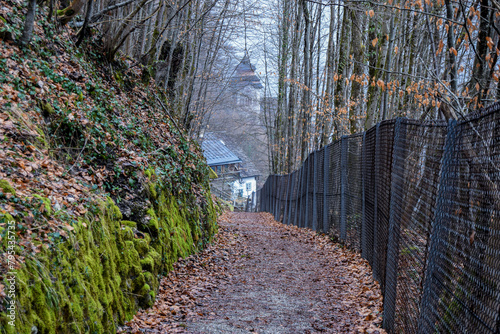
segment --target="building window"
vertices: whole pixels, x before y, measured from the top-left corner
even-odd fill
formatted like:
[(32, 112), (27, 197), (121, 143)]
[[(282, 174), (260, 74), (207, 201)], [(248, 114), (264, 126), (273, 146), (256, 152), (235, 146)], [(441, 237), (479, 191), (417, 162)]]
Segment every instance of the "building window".
[(221, 166), (216, 166), (217, 173), (221, 173)]
[(252, 186), (251, 182), (247, 182), (246, 184), (246, 188), (247, 192), (250, 191), (251, 191), (252, 187)]
[(243, 189), (239, 189), (239, 197), (243, 197)]

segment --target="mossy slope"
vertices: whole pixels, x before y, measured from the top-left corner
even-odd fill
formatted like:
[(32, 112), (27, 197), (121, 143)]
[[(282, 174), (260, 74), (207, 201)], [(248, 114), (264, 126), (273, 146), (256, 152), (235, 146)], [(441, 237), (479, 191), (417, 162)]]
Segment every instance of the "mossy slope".
[[(191, 202), (190, 197), (180, 198), (171, 195), (159, 184), (150, 183), (149, 188), (156, 190), (149, 195), (151, 206), (148, 210), (149, 224), (141, 224), (123, 220), (120, 211), (111, 199), (101, 203), (97, 213), (80, 220), (67, 239), (28, 258), (17, 272), (17, 314), (14, 327), (8, 325), (7, 313), (0, 313), (0, 333), (30, 333), (35, 329), (40, 333), (114, 333), (118, 325), (130, 319), (140, 307), (144, 308), (152, 305), (159, 285), (159, 277), (170, 270), (173, 263), (179, 258), (198, 250), (212, 237), (216, 230), (215, 211), (210, 198), (199, 206)], [(0, 222), (13, 218), (5, 216), (0, 216)]]

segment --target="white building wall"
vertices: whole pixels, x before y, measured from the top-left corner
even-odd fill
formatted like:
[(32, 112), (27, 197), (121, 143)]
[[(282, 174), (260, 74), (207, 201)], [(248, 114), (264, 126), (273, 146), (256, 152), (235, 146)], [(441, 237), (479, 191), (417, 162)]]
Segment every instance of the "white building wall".
[(256, 178), (254, 177), (249, 177), (245, 178), (242, 178), (240, 183), (240, 180), (235, 181), (233, 184), (233, 191), (236, 197), (241, 196), (238, 194), (242, 193), (242, 197), (247, 197), (251, 196), (254, 191), (255, 193), (257, 189), (257, 185)]

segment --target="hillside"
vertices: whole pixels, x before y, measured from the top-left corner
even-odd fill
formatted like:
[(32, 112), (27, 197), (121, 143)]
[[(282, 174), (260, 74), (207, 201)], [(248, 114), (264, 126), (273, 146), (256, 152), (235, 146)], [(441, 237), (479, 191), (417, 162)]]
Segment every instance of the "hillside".
[(169, 271), (175, 261), (201, 249), (209, 242), (216, 230), (216, 215), (208, 183), (208, 170), (196, 142), (191, 140), (171, 116), (168, 98), (158, 89), (148, 73), (130, 59), (118, 57), (110, 63), (102, 57), (102, 43), (97, 33), (79, 48), (75, 47), (75, 32), (66, 27), (57, 27), (47, 20), (47, 15), (37, 15), (33, 38), (29, 48), (20, 49), (17, 44), (23, 19), (22, 3), (8, 0), (0, 6), (0, 251), (6, 254), (0, 261), (0, 333), (26, 333), (113, 332), (118, 325), (131, 318), (138, 309), (152, 305), (157, 291), (159, 277)]

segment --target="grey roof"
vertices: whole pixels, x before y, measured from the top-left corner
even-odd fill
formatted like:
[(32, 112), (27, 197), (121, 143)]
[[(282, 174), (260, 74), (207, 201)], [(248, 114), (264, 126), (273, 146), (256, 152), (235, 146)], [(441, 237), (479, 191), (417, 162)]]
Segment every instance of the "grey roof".
[(253, 162), (247, 156), (243, 151), (241, 147), (241, 143), (237, 140), (236, 140), (230, 135), (226, 133), (206, 133), (204, 137), (205, 140), (215, 138), (220, 139), (224, 142), (226, 147), (230, 149), (231, 151), (236, 153), (241, 158), (242, 162), (240, 172), (240, 176), (243, 177), (261, 176), (262, 174), (255, 166)]
[(205, 157), (209, 166), (223, 165), (239, 163), (243, 161), (226, 147), (223, 141), (209, 133), (205, 135), (203, 140), (202, 145), (203, 154)]

